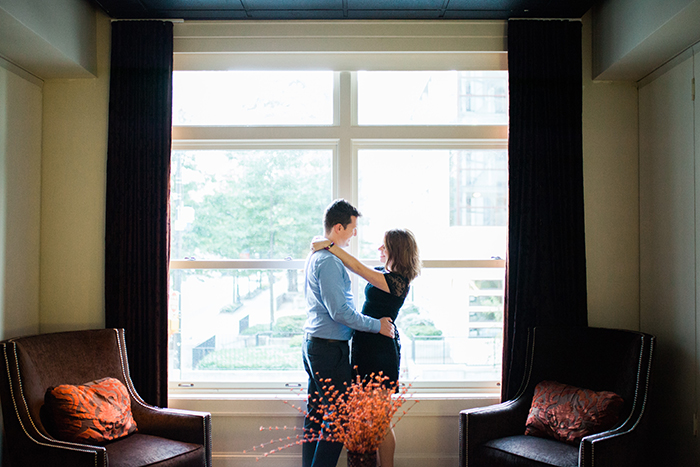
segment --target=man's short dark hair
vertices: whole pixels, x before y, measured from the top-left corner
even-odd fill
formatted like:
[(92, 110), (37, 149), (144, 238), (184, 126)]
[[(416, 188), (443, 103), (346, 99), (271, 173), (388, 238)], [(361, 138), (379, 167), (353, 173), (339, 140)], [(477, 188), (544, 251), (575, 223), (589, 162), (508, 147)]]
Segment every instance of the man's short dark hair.
[(341, 224), (344, 229), (352, 222), (352, 217), (360, 217), (361, 215), (358, 210), (344, 199), (337, 199), (330, 204), (326, 209), (324, 215), (324, 225), (325, 233), (329, 233), (336, 224)]

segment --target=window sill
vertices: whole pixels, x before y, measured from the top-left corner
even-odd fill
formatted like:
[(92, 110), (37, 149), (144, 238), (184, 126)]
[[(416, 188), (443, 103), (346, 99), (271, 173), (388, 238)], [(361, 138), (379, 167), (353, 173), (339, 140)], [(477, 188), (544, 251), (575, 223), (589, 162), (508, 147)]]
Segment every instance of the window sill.
[[(168, 398), (169, 402), (176, 404), (188, 401), (207, 401), (211, 402), (220, 401), (302, 401), (306, 399), (306, 392), (300, 393), (296, 392), (287, 395), (279, 394), (258, 394), (248, 393), (244, 394), (240, 393), (236, 394), (230, 393), (207, 393), (171, 394)], [(407, 400), (428, 401), (457, 401), (470, 400), (474, 401), (479, 400), (496, 400), (500, 401), (500, 393), (494, 392), (475, 392), (453, 393), (412, 393), (408, 392), (406, 396)]]

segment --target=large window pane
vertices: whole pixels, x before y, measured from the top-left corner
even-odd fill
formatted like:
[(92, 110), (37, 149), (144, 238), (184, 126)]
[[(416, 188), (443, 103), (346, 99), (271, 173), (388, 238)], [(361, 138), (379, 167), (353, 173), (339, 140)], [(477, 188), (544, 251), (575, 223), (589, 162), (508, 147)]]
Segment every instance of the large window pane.
[(333, 72), (327, 71), (174, 71), (173, 76), (173, 125), (259, 126), (284, 125), (333, 125)]
[[(361, 257), (375, 258), (375, 250), (382, 240), (384, 231), (393, 228), (410, 228), (417, 237), (422, 259), (456, 260), (505, 258), (507, 228), (506, 223), (507, 171), (505, 150), (409, 150), (363, 149), (358, 151), (358, 184), (359, 206), (363, 215), (358, 232)], [(471, 222), (457, 223), (455, 212), (460, 213)], [(456, 200), (465, 202), (456, 205)]]
[(208, 382), (305, 382), (301, 358), (302, 328), (306, 315), (303, 293), (303, 271), (295, 270), (171, 270), (170, 323), (170, 379), (175, 381)]
[(507, 71), (366, 71), (358, 73), (358, 124), (363, 125), (501, 125), (508, 123)]
[(450, 226), (507, 226), (507, 193), (506, 189), (508, 181), (507, 170), (507, 151), (470, 150), (468, 151), (454, 151), (450, 156), (450, 168), (451, 172), (450, 185)]
[(308, 251), (310, 238), (323, 232), (322, 221), (324, 209), (332, 199), (332, 150), (269, 149), (265, 150), (185, 150), (173, 151), (171, 199), (172, 233), (171, 259), (303, 259)]
[[(205, 382), (304, 382), (306, 377), (301, 362), (302, 327), (306, 317), (303, 289), (303, 270), (172, 270), (171, 274), (170, 327), (170, 379), (176, 381)], [(500, 374), (502, 338), (504, 269), (500, 268), (444, 269), (426, 269), (412, 284), (410, 293), (396, 320), (402, 345), (401, 364), (401, 379), (418, 383), (499, 380)], [(362, 291), (358, 299), (361, 308), (364, 298)]]
[[(503, 268), (450, 268), (446, 269), (424, 269), (421, 274), (412, 284), (410, 293), (396, 320), (402, 342), (402, 357), (401, 370), (403, 379), (416, 382), (457, 381), (500, 380), (502, 341), (503, 309), (502, 303), (505, 272)], [(488, 300), (473, 302), (470, 297), (488, 297)]]

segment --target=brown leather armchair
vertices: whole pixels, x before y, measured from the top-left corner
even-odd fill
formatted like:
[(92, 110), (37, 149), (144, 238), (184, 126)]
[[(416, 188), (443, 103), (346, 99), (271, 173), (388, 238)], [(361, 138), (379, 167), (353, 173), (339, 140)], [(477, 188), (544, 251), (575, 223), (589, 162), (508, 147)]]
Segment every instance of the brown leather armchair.
[[(116, 466), (211, 466), (211, 415), (207, 413), (158, 408), (146, 404), (135, 391), (129, 375), (123, 329), (103, 329), (46, 334), (15, 338), (0, 342), (3, 363), (0, 372), (0, 390), (7, 449), (12, 467), (45, 465), (78, 467), (83, 466), (97, 467)], [(99, 446), (60, 441), (53, 438), (42, 421), (42, 407), (47, 388), (63, 384), (81, 384), (108, 376), (118, 379), (127, 387), (131, 399), (132, 413), (138, 427), (137, 432), (123, 438)]]
[[(648, 465), (648, 414), (647, 403), (655, 338), (648, 334), (631, 331), (584, 327), (539, 327), (530, 331), (525, 375), (518, 394), (514, 399), (492, 406), (462, 411), (460, 415), (460, 432), (459, 467), (557, 466), (562, 467), (619, 467)], [(524, 435), (526, 422), (536, 384), (548, 380), (597, 391), (612, 391), (620, 395), (625, 402), (619, 421), (612, 429), (584, 437), (578, 446), (546, 438)]]

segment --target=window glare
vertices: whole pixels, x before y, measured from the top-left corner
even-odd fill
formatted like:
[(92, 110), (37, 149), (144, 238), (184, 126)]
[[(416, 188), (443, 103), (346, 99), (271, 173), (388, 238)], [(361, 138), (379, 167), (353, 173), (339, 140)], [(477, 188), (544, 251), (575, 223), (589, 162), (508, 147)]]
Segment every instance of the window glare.
[[(385, 231), (392, 228), (408, 228), (415, 234), (423, 259), (439, 260), (467, 260), (505, 258), (507, 229), (505, 219), (507, 188), (506, 150), (456, 150), (448, 149), (410, 150), (364, 149), (358, 151), (358, 184), (359, 208), (362, 213), (358, 234), (361, 258), (378, 258), (376, 249), (383, 237)], [(469, 200), (475, 199), (480, 202), (455, 206), (454, 201), (464, 190), (462, 185), (453, 182), (456, 161), (466, 161), (471, 169), (466, 176), (470, 181)], [(497, 204), (499, 216), (484, 215), (483, 202), (492, 200)], [(454, 210), (469, 213), (470, 223), (454, 223)]]
[(174, 71), (173, 76), (173, 125), (191, 126), (202, 125), (234, 126), (305, 125), (333, 125), (333, 72), (327, 71)]
[(507, 82), (507, 71), (359, 71), (358, 76), (358, 124), (363, 125), (501, 125), (507, 123), (508, 113)]

